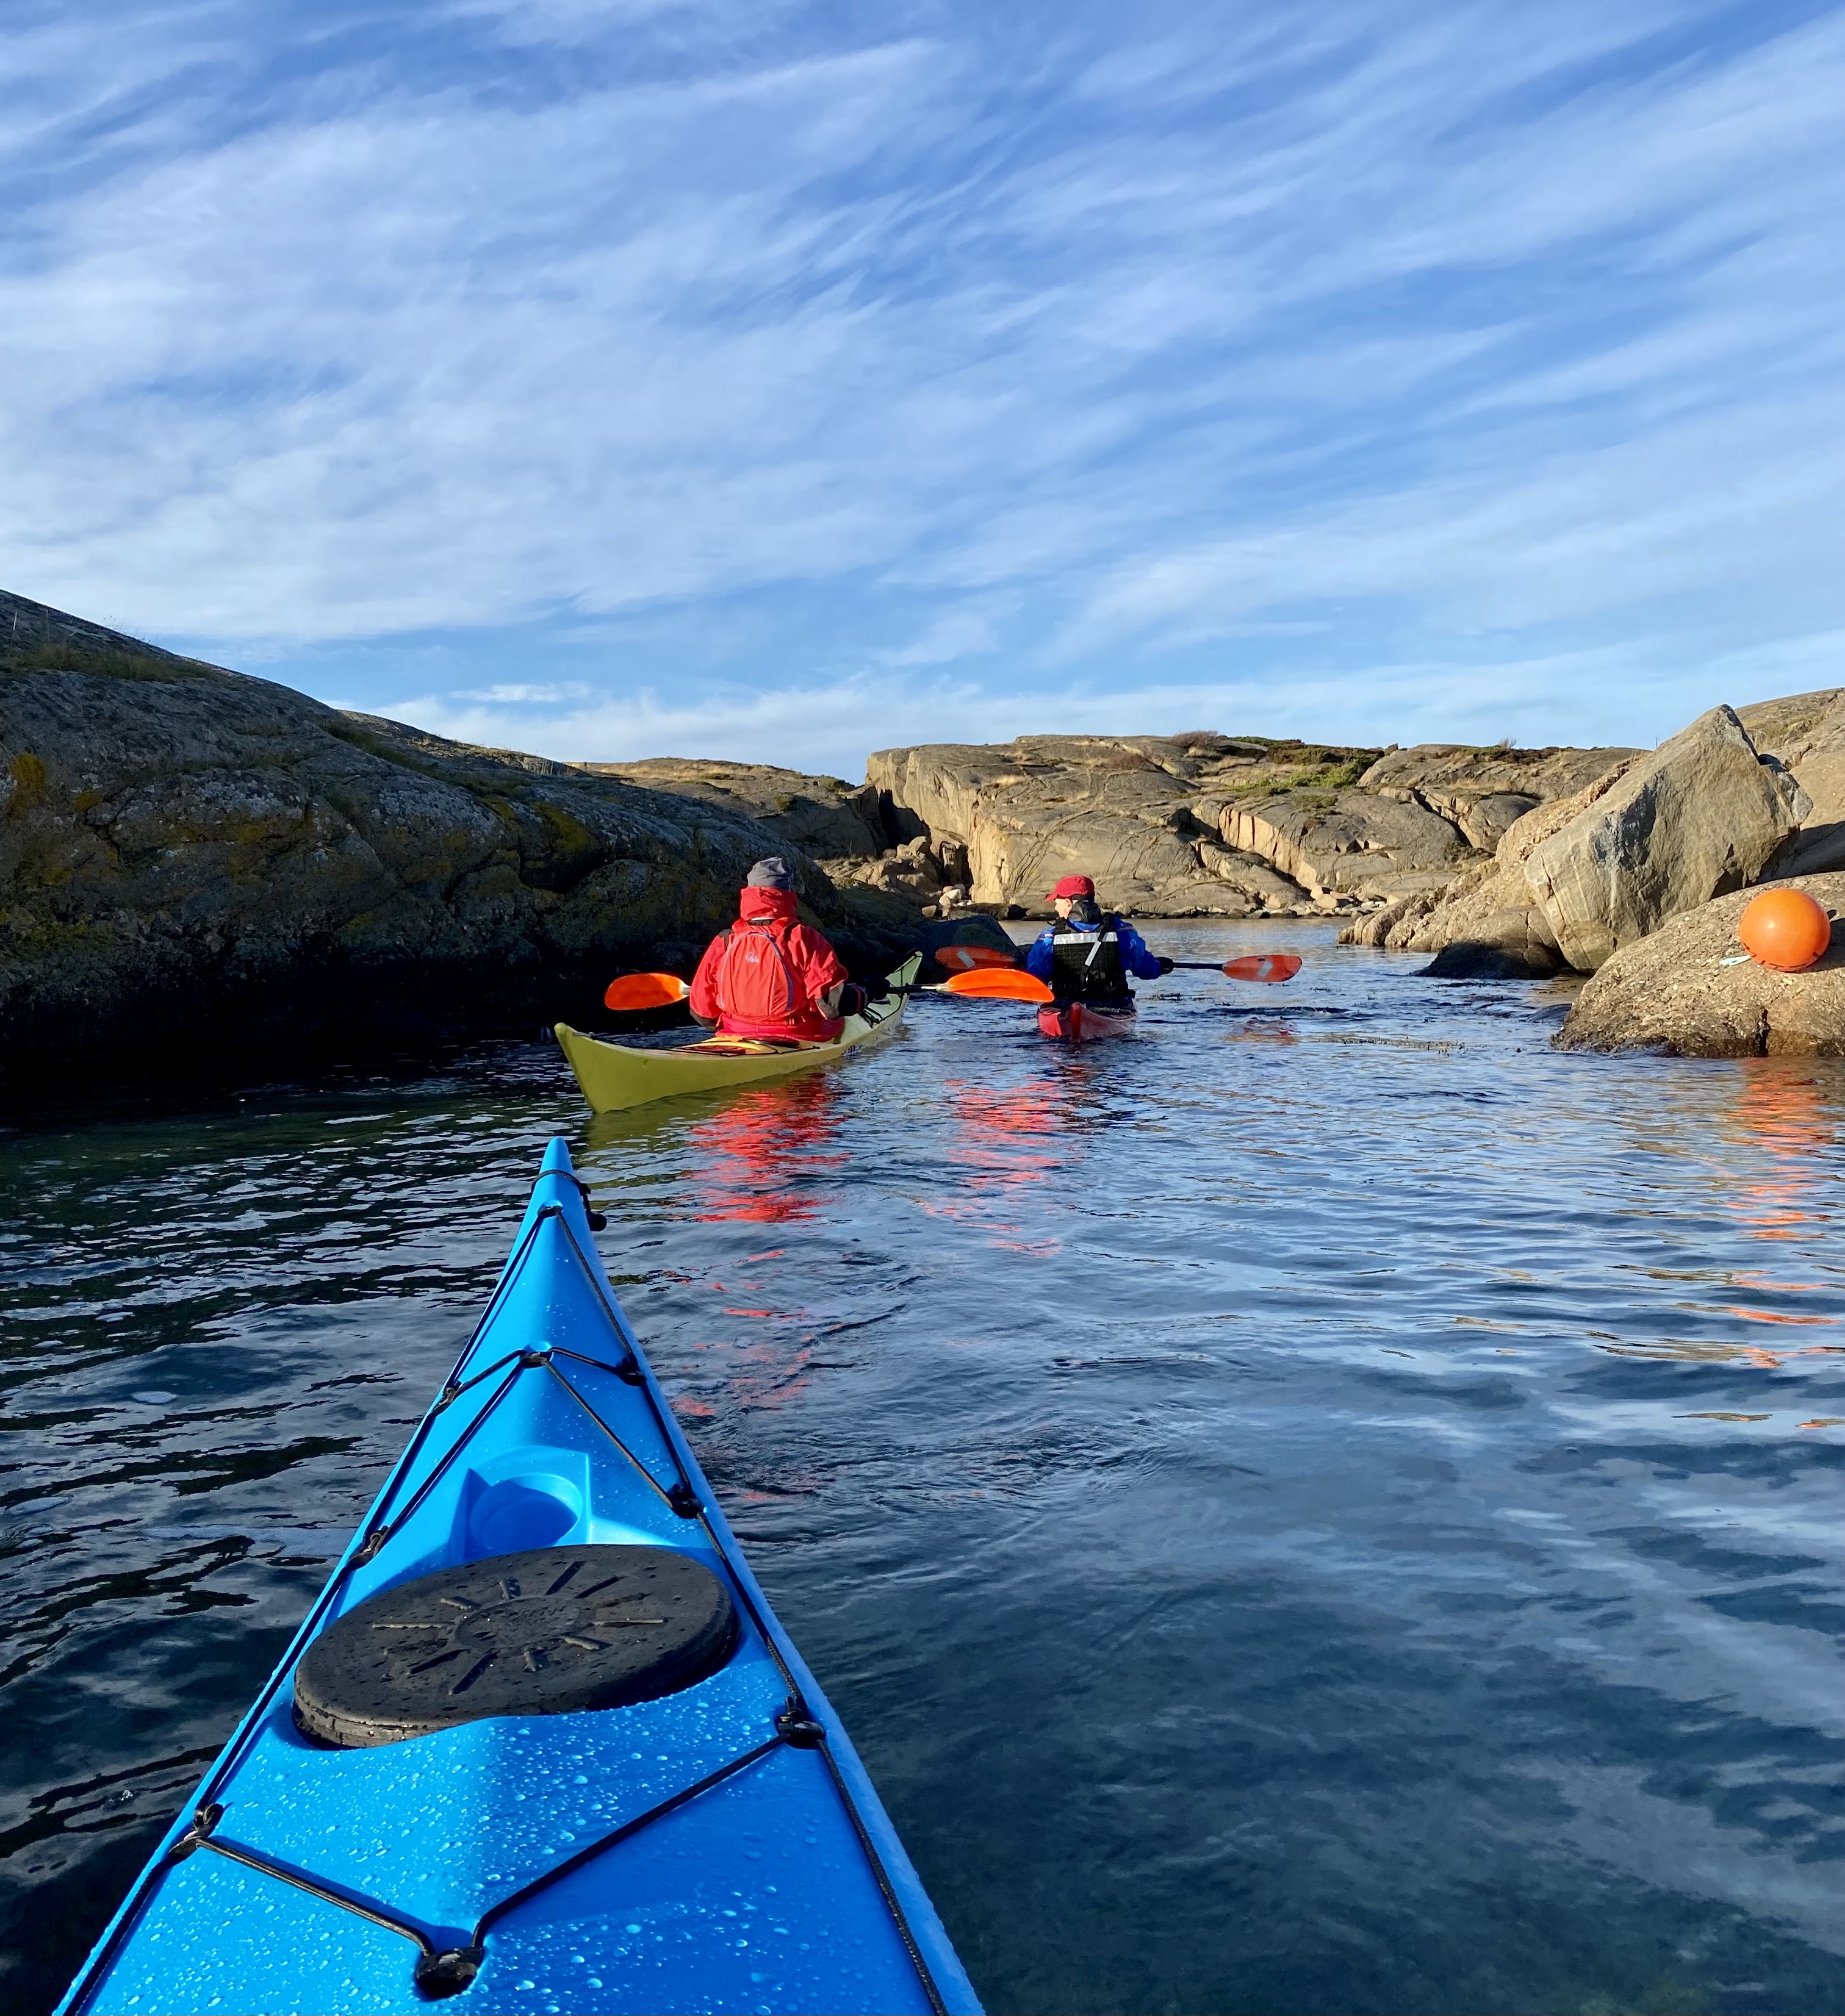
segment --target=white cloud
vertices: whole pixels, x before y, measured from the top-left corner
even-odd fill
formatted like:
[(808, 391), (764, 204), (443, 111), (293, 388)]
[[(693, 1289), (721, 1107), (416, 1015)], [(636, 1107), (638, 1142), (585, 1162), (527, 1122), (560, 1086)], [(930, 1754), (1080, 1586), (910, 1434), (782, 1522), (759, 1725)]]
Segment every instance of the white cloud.
[(935, 619), (913, 642), (904, 646), (882, 650), (876, 654), (879, 663), (892, 668), (934, 665), (989, 653), (996, 650), (999, 639), (993, 617), (975, 609), (952, 609)]
[(520, 748), (565, 761), (618, 761), (670, 754), (752, 760), (811, 772), (857, 776), (870, 749), (946, 740), (994, 743), (1027, 733), (1167, 733), (1202, 727), (1374, 745), (1444, 740), (1549, 742), (1557, 693), (1577, 693), (1572, 739), (1587, 743), (1649, 746), (1709, 706), (1840, 683), (1845, 676), (1845, 630), (1779, 637), (1708, 661), (1688, 684), (1684, 671), (1694, 639), (1666, 632), (1633, 643), (1525, 658), (1488, 653), (1443, 662), (1400, 661), (1373, 667), (1360, 682), (1334, 666), (1278, 670), (1254, 651), (1245, 675), (1191, 682), (1119, 680), (1068, 689), (1013, 690), (968, 679), (868, 673), (764, 692), (729, 687), (683, 699), (647, 688), (565, 708), (481, 701), (466, 694), (427, 694), (394, 704), (388, 713), (431, 732), (485, 747)]
[[(1000, 13), (941, 2), (852, 45), (810, 7), (457, 1), (416, 30), (487, 36), (491, 60), (394, 69), (388, 41), (352, 67), (294, 74), (236, 3), (126, 10), (113, 38), (49, 20), (0, 54), (39, 113), (10, 136), (12, 249), (1, 257), (0, 577), (23, 592), (213, 652), (506, 625), (559, 610), (699, 625), (722, 598), (836, 583), (861, 611), (862, 643), (806, 649), (807, 662), (922, 668), (995, 653), (1024, 610), (1094, 684), (1109, 654), (1166, 690), (1164, 653), (1266, 635), (1327, 636), (1326, 679), (1371, 679), (1373, 661), (1445, 664), (1467, 632), (1494, 632), (1493, 658), (1566, 668), (1670, 634), (1688, 664), (1838, 621), (1827, 427), (1842, 362), (1835, 304), (1821, 285), (1841, 196), (1845, 19), (1834, 11), (1776, 35), (1712, 10), (1695, 41), (1641, 46), (1698, 18), (1679, 5), (1465, 5), (1437, 14), (1366, 1), (1206, 28), (1186, 12)], [(435, 708), (577, 707), (494, 677)], [(958, 686), (932, 689), (968, 734), (1003, 699)], [(627, 702), (578, 715), (585, 733), (622, 735)], [(719, 674), (745, 674), (766, 616)]]
[(544, 682), (541, 683), (503, 682), (481, 689), (463, 689), (455, 697), (495, 707), (546, 706), (587, 700), (593, 697), (596, 689), (585, 682)]
[(1503, 469), (1490, 462), (1459, 476), (1294, 517), (1291, 521), (1179, 550), (1166, 546), (1112, 569), (1073, 616), (1061, 643), (1065, 657), (1088, 655), (1101, 644), (1151, 635), (1178, 643), (1223, 634), (1260, 610), (1357, 597), (1418, 605), (1450, 631), (1520, 629), (1688, 597), (1727, 605), (1710, 623), (1719, 636), (1804, 620), (1822, 621), (1837, 603), (1829, 562), (1845, 513), (1845, 466), (1803, 401), (1695, 415), (1631, 442), (1548, 455), (1531, 436), (1501, 441)]

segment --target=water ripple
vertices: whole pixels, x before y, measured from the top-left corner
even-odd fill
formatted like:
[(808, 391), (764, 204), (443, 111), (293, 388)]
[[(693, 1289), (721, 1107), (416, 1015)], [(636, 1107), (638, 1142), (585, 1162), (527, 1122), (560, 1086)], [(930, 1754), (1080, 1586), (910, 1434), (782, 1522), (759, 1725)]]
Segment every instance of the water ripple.
[[(454, 1352), (488, 1285), (545, 1136), (568, 1132), (611, 1220), (602, 1246), (679, 1410), (790, 1626), (845, 1715), (991, 2007), (1039, 2011), (1845, 2011), (1845, 1694), (1838, 1684), (1845, 1618), (1845, 1271), (1830, 1238), (1845, 1177), (1845, 1075), (1832, 1064), (1615, 1060), (1554, 1054), (1555, 992), (1425, 981), (1411, 959), (1333, 951), (1317, 926), (1291, 926), (1310, 963), (1284, 995), (1189, 975), (1148, 989), (1137, 1036), (1071, 1053), (1039, 1042), (1022, 1009), (922, 999), (900, 1041), (830, 1075), (592, 1121), (547, 1047), (496, 1045), (427, 1067), (39, 1118), (0, 1134), (4, 1690), (12, 1733), (0, 1795), (8, 2006), (44, 2008), (279, 1650)], [(1252, 925), (1158, 930), (1175, 952), (1276, 949)]]

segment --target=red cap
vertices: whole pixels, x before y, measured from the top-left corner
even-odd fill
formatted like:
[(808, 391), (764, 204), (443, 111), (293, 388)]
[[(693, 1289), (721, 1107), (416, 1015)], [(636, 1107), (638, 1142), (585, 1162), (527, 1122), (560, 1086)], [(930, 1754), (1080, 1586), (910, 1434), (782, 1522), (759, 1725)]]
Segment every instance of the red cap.
[(1085, 898), (1093, 899), (1095, 895), (1095, 884), (1090, 877), (1082, 875), (1070, 875), (1061, 878), (1048, 894), (1048, 899)]

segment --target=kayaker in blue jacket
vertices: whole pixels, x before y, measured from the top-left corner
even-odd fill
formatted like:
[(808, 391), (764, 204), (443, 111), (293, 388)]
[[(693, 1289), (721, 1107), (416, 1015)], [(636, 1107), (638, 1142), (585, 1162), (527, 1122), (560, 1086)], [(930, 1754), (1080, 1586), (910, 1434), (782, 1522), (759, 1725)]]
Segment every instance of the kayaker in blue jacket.
[(1059, 1005), (1076, 1001), (1102, 1010), (1128, 1011), (1134, 1006), (1127, 983), (1129, 975), (1148, 980), (1172, 971), (1173, 961), (1151, 953), (1130, 923), (1097, 905), (1094, 880), (1086, 876), (1071, 875), (1060, 880), (1049, 895), (1058, 919), (1028, 949), (1025, 969), (1050, 987)]

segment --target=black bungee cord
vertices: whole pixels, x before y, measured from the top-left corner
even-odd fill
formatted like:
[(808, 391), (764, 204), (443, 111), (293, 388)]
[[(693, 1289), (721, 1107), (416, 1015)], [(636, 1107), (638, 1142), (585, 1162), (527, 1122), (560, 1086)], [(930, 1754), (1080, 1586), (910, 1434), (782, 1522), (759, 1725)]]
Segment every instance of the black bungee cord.
[[(108, 1969), (164, 1871), (202, 1848), (294, 1887), (412, 1942), (419, 1949), (413, 1978), (426, 1999), (444, 1999), (467, 1989), (485, 1960), (485, 1937), (494, 1924), (604, 1853), (784, 1747), (819, 1751), (935, 2016), (947, 2016), (947, 2007), (884, 1863), (833, 1754), (824, 1726), (809, 1712), (800, 1687), (737, 1564), (685, 1472), (668, 1417), (617, 1305), (611, 1301), (560, 1204), (542, 1206), (515, 1250), (443, 1387), (392, 1470), (368, 1522), (342, 1559), (202, 1787), (191, 1824), (136, 1881), (110, 1937), (85, 1968), (83, 1996)], [(384, 1904), (217, 1834), (227, 1807), (214, 1797), (244, 1756), (268, 1710), (351, 1574), (379, 1557), (524, 1372), (539, 1369), (554, 1376), (622, 1456), (679, 1517), (697, 1520), (788, 1692), (769, 1737), (612, 1830), (488, 1907), (463, 1944), (440, 1945), (423, 1927)], [(463, 1370), (546, 1222), (554, 1219), (625, 1352), (614, 1365), (563, 1347), (515, 1350), (466, 1378)], [(562, 1356), (591, 1366), (639, 1388), (676, 1473), (672, 1486), (663, 1485), (554, 1361)], [(436, 1420), (459, 1399), (503, 1370), (506, 1375), (401, 1510), (387, 1517), (395, 1492), (427, 1443)], [(578, 1180), (588, 1211), (589, 1187)]]

